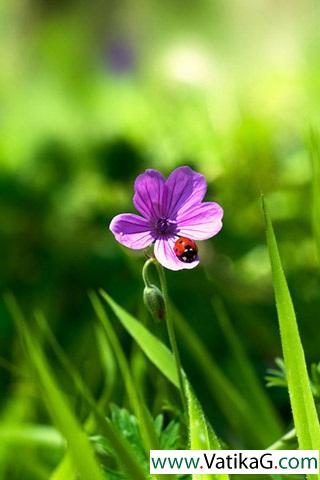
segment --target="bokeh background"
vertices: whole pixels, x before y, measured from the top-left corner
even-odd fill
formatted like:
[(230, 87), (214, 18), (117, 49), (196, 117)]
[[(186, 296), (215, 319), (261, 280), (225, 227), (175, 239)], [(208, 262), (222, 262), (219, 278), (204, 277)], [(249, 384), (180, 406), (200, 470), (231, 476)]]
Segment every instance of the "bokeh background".
[[(133, 211), (132, 192), (134, 177), (146, 168), (156, 168), (167, 174), (178, 165), (188, 165), (206, 175), (209, 184), (207, 199), (218, 201), (225, 209), (224, 229), (219, 235), (201, 245), (202, 265), (194, 271), (167, 272), (171, 297), (197, 332), (226, 374), (237, 383), (237, 370), (211, 304), (213, 295), (221, 298), (261, 380), (281, 352), (260, 201), (261, 191), (267, 196), (300, 326), (308, 363), (319, 361), (318, 319), (320, 306), (319, 273), (311, 221), (311, 167), (308, 143), (309, 130), (319, 122), (320, 92), (320, 5), (315, 0), (198, 0), (153, 0), (101, 1), (5, 0), (0, 2), (0, 293), (11, 290), (27, 312), (42, 309), (61, 344), (94, 392), (99, 389), (102, 374), (97, 367), (97, 349), (92, 333), (92, 309), (86, 292), (102, 286), (122, 305), (138, 316), (141, 312), (143, 255), (126, 250), (116, 243), (107, 226), (114, 214)], [(0, 407), (3, 421), (46, 421), (46, 414), (36, 396), (32, 382), (20, 378), (10, 365), (24, 366), (14, 325), (4, 306), (0, 302), (0, 344), (3, 367), (0, 378)], [(188, 351), (181, 342), (183, 362), (211, 420), (221, 434), (232, 437), (206, 387), (206, 380), (195, 367)], [(286, 390), (271, 389), (267, 392), (285, 422), (290, 422), (290, 411)], [(6, 455), (0, 478), (19, 478), (19, 462)], [(118, 331), (129, 357), (134, 351), (130, 340), (119, 327)], [(62, 371), (56, 369), (63, 386), (66, 382)], [(121, 391), (114, 396), (121, 405)]]

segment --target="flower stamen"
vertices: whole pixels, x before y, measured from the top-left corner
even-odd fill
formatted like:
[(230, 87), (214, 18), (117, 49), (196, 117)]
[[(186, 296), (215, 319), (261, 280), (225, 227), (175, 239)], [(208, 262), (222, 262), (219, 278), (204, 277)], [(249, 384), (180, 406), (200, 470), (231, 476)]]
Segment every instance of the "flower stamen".
[(157, 227), (156, 225), (157, 230), (160, 234), (164, 234), (168, 232), (167, 231), (169, 226), (169, 222), (166, 218), (162, 218), (157, 221)]
[(160, 218), (157, 222), (155, 227), (156, 231), (156, 234), (160, 237), (167, 235), (171, 235), (175, 233), (176, 233), (176, 223), (166, 218)]

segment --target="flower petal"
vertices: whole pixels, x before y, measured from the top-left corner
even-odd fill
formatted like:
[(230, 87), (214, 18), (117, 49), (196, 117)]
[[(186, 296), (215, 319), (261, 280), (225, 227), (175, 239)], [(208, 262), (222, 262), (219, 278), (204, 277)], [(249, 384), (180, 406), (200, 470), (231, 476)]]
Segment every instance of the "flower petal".
[(184, 236), (194, 240), (204, 240), (210, 238), (215, 235), (221, 230), (222, 226), (223, 209), (220, 205), (214, 202), (203, 202), (192, 207), (177, 216), (177, 223), (179, 236)]
[(191, 263), (186, 263), (181, 261), (176, 255), (173, 250), (176, 238), (165, 238), (156, 240), (154, 250), (154, 255), (161, 265), (168, 269), (177, 271), (178, 270), (187, 269), (191, 269), (195, 267), (199, 264), (199, 258)]
[(141, 249), (145, 248), (153, 242), (154, 238), (151, 233), (149, 222), (145, 219), (135, 214), (122, 214), (115, 216), (111, 222), (109, 227), (118, 242), (132, 249)]
[(133, 202), (136, 209), (147, 219), (157, 220), (163, 217), (163, 197), (165, 180), (161, 173), (156, 170), (151, 169), (147, 169), (144, 173), (138, 176), (135, 181), (135, 192)]
[(173, 171), (168, 178), (165, 184), (165, 194), (164, 198), (165, 212), (167, 217), (173, 219), (178, 212), (184, 212), (193, 205), (202, 201), (207, 189), (206, 181), (204, 176), (194, 171), (189, 166), (182, 166)]

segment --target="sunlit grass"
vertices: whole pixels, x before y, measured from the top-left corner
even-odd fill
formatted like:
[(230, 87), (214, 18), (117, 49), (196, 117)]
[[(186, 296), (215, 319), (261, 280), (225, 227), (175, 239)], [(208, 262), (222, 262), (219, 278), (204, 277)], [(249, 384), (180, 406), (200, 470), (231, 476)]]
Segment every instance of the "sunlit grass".
[[(138, 480), (148, 479), (148, 450), (159, 449), (163, 442), (157, 419), (153, 419), (146, 403), (133, 379), (128, 362), (106, 310), (107, 305), (140, 348), (146, 357), (178, 391), (181, 387), (177, 374), (174, 354), (151, 331), (118, 304), (106, 292), (100, 291), (106, 306), (96, 293), (90, 293), (90, 300), (101, 325), (96, 327), (98, 343), (105, 346), (112, 370), (112, 354), (107, 352), (111, 346), (130, 405), (135, 415), (138, 428), (135, 443), (128, 442), (128, 430), (134, 426), (124, 425), (131, 418), (128, 412), (111, 409), (111, 422), (102, 411), (111, 392), (107, 389), (108, 395), (102, 403), (95, 399), (53, 335), (43, 315), (37, 313), (35, 317), (43, 338), (47, 341), (89, 409), (89, 413), (83, 429), (71, 409), (55, 378), (52, 370), (47, 361), (42, 345), (35, 339), (16, 302), (12, 296), (7, 295), (6, 303), (15, 321), (20, 338), (54, 424), (58, 428), (36, 424), (7, 426), (0, 431), (0, 435), (5, 443), (17, 445), (26, 442), (31, 446), (39, 445), (43, 448), (58, 451), (61, 460), (52, 473), (51, 480), (62, 480), (79, 471), (84, 479), (113, 478), (112, 457), (118, 466), (119, 474), (131, 479)], [(221, 303), (215, 300), (214, 306), (244, 382), (248, 388), (249, 396), (244, 395), (233, 386), (177, 310), (171, 306), (172, 315), (181, 336), (189, 347), (194, 359), (206, 373), (212, 393), (217, 395), (218, 403), (232, 428), (237, 426), (233, 422), (233, 412), (238, 412), (240, 422), (238, 428), (247, 429), (265, 448), (268, 444), (268, 437), (265, 433), (265, 424), (271, 436), (281, 431), (266, 394), (259, 383), (238, 337), (228, 319)], [(284, 275), (269, 214), (264, 205), (268, 245), (270, 254), (288, 387), (295, 426), (300, 448), (307, 449), (319, 449), (320, 429), (292, 303)], [(179, 444), (182, 448), (199, 449), (220, 449), (223, 443), (208, 421), (185, 372), (181, 371), (188, 408), (186, 419), (181, 415), (177, 416), (180, 434)], [(286, 448), (295, 436), (294, 431), (277, 440), (270, 448)], [(228, 475), (206, 475), (206, 477), (218, 480), (228, 480)], [(113, 423), (119, 413), (122, 417), (119, 423)], [(99, 458), (103, 451), (106, 458)], [(268, 418), (274, 423), (266, 424)], [(88, 437), (96, 431), (96, 436)], [(258, 424), (260, 418), (262, 429)], [(264, 433), (259, 437), (258, 431)]]
[[(301, 449), (320, 450), (320, 428), (318, 416), (309, 380), (304, 351), (301, 341), (295, 313), (293, 305), (283, 269), (271, 220), (266, 206), (263, 199), (263, 205), (266, 224), (266, 232), (272, 270), (273, 280), (280, 330), (288, 387), (295, 426), (299, 443)], [(311, 475), (307, 478), (318, 478), (318, 475)]]

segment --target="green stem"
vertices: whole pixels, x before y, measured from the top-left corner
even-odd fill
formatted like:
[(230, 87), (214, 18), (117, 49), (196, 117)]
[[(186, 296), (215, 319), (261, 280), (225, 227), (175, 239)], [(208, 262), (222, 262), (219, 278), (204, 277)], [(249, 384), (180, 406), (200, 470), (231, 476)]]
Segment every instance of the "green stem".
[(183, 372), (181, 364), (180, 356), (177, 343), (176, 338), (170, 304), (168, 294), (167, 282), (164, 270), (162, 266), (154, 259), (152, 259), (156, 266), (160, 281), (161, 288), (164, 299), (165, 307), (165, 317), (167, 329), (172, 351), (174, 356), (179, 382), (181, 398), (182, 403), (185, 415), (188, 416), (188, 410), (183, 377)]
[(148, 269), (150, 265), (154, 263), (154, 258), (149, 258), (145, 263), (142, 270), (142, 274), (143, 280), (145, 285), (149, 287), (151, 286), (151, 284), (149, 280), (148, 273)]

